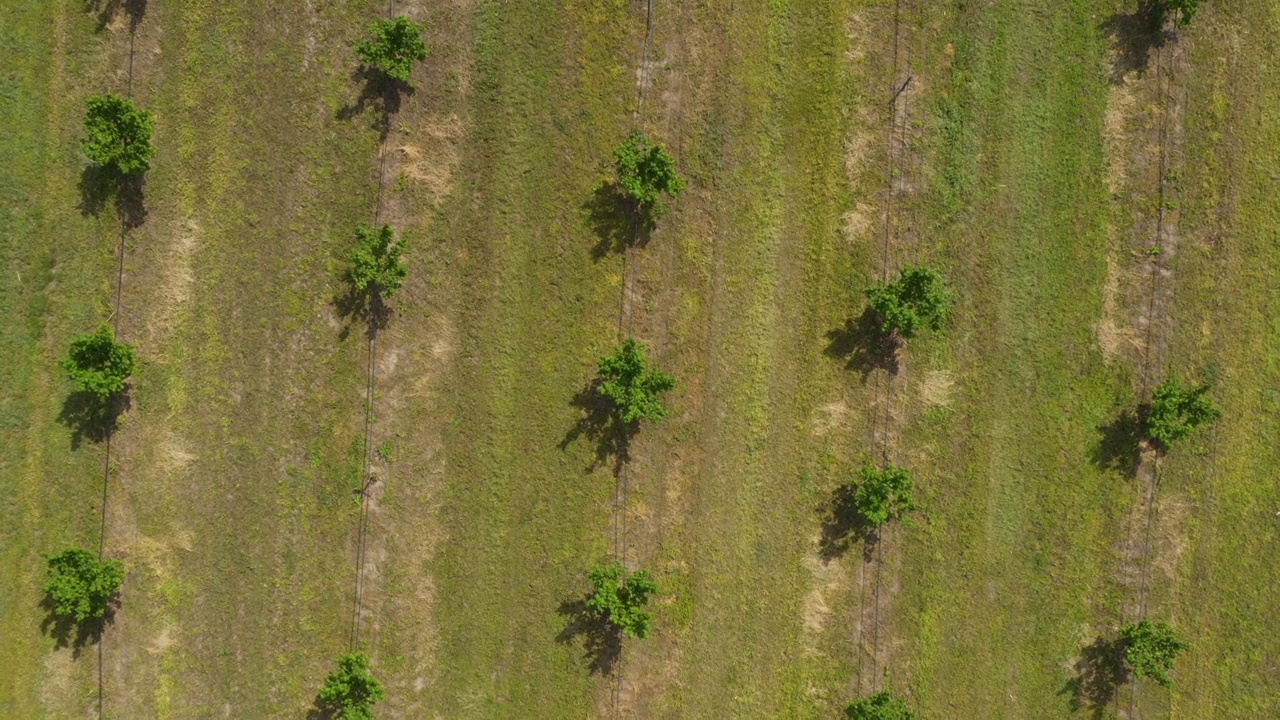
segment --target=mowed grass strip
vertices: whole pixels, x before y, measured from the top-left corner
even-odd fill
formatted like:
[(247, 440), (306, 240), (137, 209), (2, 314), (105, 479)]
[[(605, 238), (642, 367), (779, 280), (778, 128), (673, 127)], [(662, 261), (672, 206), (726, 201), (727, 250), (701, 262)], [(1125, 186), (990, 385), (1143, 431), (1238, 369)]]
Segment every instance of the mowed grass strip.
[(925, 163), (929, 184), (922, 209), (921, 238), (911, 261), (940, 268), (956, 287), (956, 317), (944, 334), (913, 342), (907, 361), (910, 374), (945, 371), (953, 385), (951, 404), (932, 408), (907, 393), (901, 462), (916, 471), (922, 509), (917, 525), (904, 529), (901, 592), (891, 624), (902, 646), (884, 680), (908, 696), (924, 716), (987, 717), (1058, 717), (1067, 713), (1072, 697), (1064, 689), (1077, 648), (1089, 639), (1093, 618), (1118, 602), (1108, 568), (1117, 512), (1127, 501), (1127, 479), (1096, 468), (1089, 455), (1117, 397), (1127, 402), (1130, 368), (1105, 366), (1094, 329), (1102, 314), (1108, 200), (1101, 181), (1105, 168), (1100, 131), (1106, 102), (1105, 40), (1096, 2), (1014, 3), (980, 6), (957, 4), (930, 11), (931, 25), (941, 30), (928, 52)]
[[(656, 644), (639, 651), (651, 674), (666, 674), (638, 704), (657, 716), (825, 716), (844, 695), (843, 646), (834, 657), (817, 650), (822, 627), (805, 625), (805, 601), (811, 590), (820, 498), (836, 458), (850, 453), (840, 416), (835, 431), (822, 431), (828, 411), (843, 416), (843, 361), (825, 356), (826, 332), (840, 325), (853, 303), (852, 265), (870, 255), (841, 233), (842, 216), (851, 206), (845, 146), (860, 99), (849, 52), (849, 23), (860, 3), (754, 3), (699, 12), (681, 11), (658, 35), (671, 43), (680, 33), (691, 33), (698, 48), (696, 70), (710, 74), (709, 80), (678, 78), (671, 85), (691, 90), (677, 99), (681, 124), (668, 129), (695, 184), (662, 241), (680, 244), (678, 288), (667, 290), (668, 279), (653, 283), (656, 297), (680, 299), (683, 307), (654, 309), (678, 320), (664, 352), (697, 375), (678, 409), (696, 414), (673, 421), (645, 465), (656, 474), (674, 472), (662, 459), (673, 451), (694, 453), (686, 499), (661, 511), (678, 532), (659, 538), (658, 562), (671, 570), (677, 593)], [(669, 73), (693, 73), (677, 64)], [(697, 449), (679, 448), (693, 437)], [(660, 504), (652, 489), (645, 499)]]
[(79, 212), (80, 128), (84, 99), (103, 79), (95, 66), (110, 39), (92, 35), (96, 24), (73, 7), (28, 2), (0, 7), (0, 158), (6, 170), (0, 180), (0, 247), (6, 277), (0, 284), (0, 353), (2, 357), (0, 404), (0, 569), (5, 579), (0, 585), (0, 661), (8, 670), (0, 680), (0, 715), (33, 718), (44, 706), (50, 713), (71, 715), (81, 711), (80, 683), (90, 678), (90, 667), (72, 662), (69, 648), (52, 653), (55, 642), (42, 632), (46, 613), (39, 607), (45, 564), (39, 553), (57, 552), (70, 544), (97, 549), (103, 461), (102, 449), (85, 441), (72, 450), (71, 430), (57, 421), (71, 387), (57, 363), (74, 337), (93, 330), (109, 315), (106, 291), (118, 229), (109, 217), (100, 222)]
[(0, 395), (0, 455), (0, 570), (6, 581), (0, 584), (0, 657), (10, 670), (0, 681), (0, 714), (15, 717), (36, 716), (42, 706), (71, 715), (82, 710), (79, 683), (90, 677), (90, 667), (73, 665), (70, 649), (49, 655), (55, 643), (44, 632), (45, 613), (40, 606), (45, 567), (40, 552), (56, 552), (68, 546), (98, 547), (103, 452), (86, 441), (73, 451), (69, 428), (57, 422), (71, 388), (57, 364), (73, 337), (96, 328), (107, 316), (106, 291), (116, 236), (114, 223), (83, 217), (79, 210), (79, 132), (84, 96), (96, 90), (96, 61), (104, 52), (104, 40), (78, 41), (92, 35), (93, 21), (65, 7), (31, 3), (6, 5), (0, 12), (0, 54), (5, 69), (0, 74), (0, 128), (0, 157), (6, 170), (0, 182), (0, 232), (6, 276), (0, 287), (4, 391)]
[(435, 612), (440, 641), (423, 701), (442, 715), (457, 717), (582, 715), (594, 705), (594, 687), (579, 638), (561, 637), (575, 618), (558, 613), (560, 606), (583, 598), (588, 567), (607, 558), (613, 480), (607, 466), (593, 469), (596, 449), (586, 436), (565, 444), (581, 413), (569, 403), (595, 373), (595, 360), (616, 343), (621, 271), (617, 257), (593, 262), (590, 249), (597, 243), (587, 208), (612, 159), (611, 151), (628, 130), (634, 95), (631, 64), (644, 21), (626, 2), (490, 4), (476, 6), (472, 119), (451, 198), (442, 209), (437, 231), (447, 239), (458, 283), (457, 362), (447, 383), (452, 417), (444, 438), (445, 473), (440, 497), (441, 543), (431, 568), (439, 592)]
[(370, 5), (285, 13), (254, 3), (185, 3), (150, 7), (139, 29), (134, 95), (155, 113), (157, 157), (147, 183), (148, 220), (130, 236), (121, 335), (136, 344), (146, 364), (136, 380), (130, 420), (118, 437), (120, 480), (114, 491), (108, 545), (128, 557), (130, 573), (122, 611), (109, 639), (106, 671), (107, 709), (120, 716), (185, 716), (211, 709), (258, 717), (305, 712), (337, 655), (346, 649), (354, 581), (354, 545), (363, 423), (365, 346), (358, 326), (345, 339), (334, 307), (353, 227), (371, 219), (376, 188), (376, 133), (365, 118), (344, 117), (362, 89), (350, 79), (357, 62), (349, 46), (379, 9)]
[(1280, 713), (1275, 625), (1280, 577), (1272, 557), (1280, 526), (1280, 502), (1276, 481), (1280, 399), (1280, 335), (1275, 278), (1280, 266), (1280, 218), (1274, 200), (1280, 189), (1280, 135), (1276, 32), (1280, 24), (1275, 9), (1252, 3), (1226, 3), (1197, 18), (1197, 24), (1182, 33), (1189, 70), (1182, 84), (1186, 99), (1187, 159), (1178, 177), (1184, 219), (1180, 252), (1173, 260), (1177, 292), (1170, 312), (1177, 331), (1167, 371), (1215, 381), (1214, 399), (1225, 411), (1218, 425), (1177, 451), (1166, 465), (1163, 514), (1177, 535), (1161, 539), (1168, 548), (1156, 557), (1155, 577), (1176, 579), (1157, 589), (1158, 609), (1182, 629), (1192, 646), (1175, 673), (1176, 692), (1144, 691), (1140, 696), (1142, 714), (1166, 713), (1172, 717), (1271, 717)]

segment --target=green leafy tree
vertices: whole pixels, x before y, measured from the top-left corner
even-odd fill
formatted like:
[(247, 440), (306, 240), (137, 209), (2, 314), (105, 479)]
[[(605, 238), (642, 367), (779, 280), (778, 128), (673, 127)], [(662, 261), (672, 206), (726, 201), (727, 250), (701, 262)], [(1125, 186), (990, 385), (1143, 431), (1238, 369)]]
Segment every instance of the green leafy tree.
[(338, 661), (338, 670), (328, 676), (319, 694), (320, 704), (339, 720), (369, 720), (374, 717), (372, 706), (385, 698), (385, 691), (381, 683), (372, 673), (369, 657), (364, 652), (353, 652), (341, 656)]
[(1158, 17), (1161, 23), (1170, 18), (1180, 27), (1188, 26), (1192, 22), (1202, 0), (1157, 0), (1156, 7)]
[(627, 577), (621, 564), (615, 564), (595, 567), (589, 573), (589, 580), (592, 586), (592, 592), (587, 602), (588, 607), (620, 629), (625, 636), (642, 639), (647, 638), (651, 625), (651, 614), (644, 609), (648, 602), (649, 596), (658, 592), (658, 587), (646, 570), (640, 570)]
[(888, 691), (881, 691), (872, 695), (858, 700), (846, 707), (845, 712), (847, 720), (912, 720), (915, 716), (907, 707), (904, 701), (896, 698)]
[(659, 144), (649, 145), (642, 133), (634, 132), (615, 151), (618, 180), (624, 194), (635, 202), (641, 212), (645, 213), (650, 220), (655, 220), (665, 214), (666, 208), (660, 201), (663, 192), (674, 200), (685, 187), (685, 180), (676, 173), (675, 159)]
[(402, 258), (407, 246), (403, 239), (397, 240), (390, 225), (386, 224), (377, 229), (361, 226), (356, 229), (357, 246), (351, 256), (352, 263), (351, 280), (360, 292), (370, 292), (383, 299), (390, 298), (401, 286), (407, 275), (407, 268)]
[(879, 315), (885, 335), (898, 335), (904, 338), (911, 338), (923, 329), (939, 330), (949, 315), (954, 300), (937, 273), (924, 268), (905, 268), (899, 279), (886, 285), (869, 288), (865, 291), (872, 309)]
[(1127, 624), (1121, 628), (1120, 634), (1125, 644), (1125, 657), (1137, 677), (1149, 677), (1162, 686), (1167, 687), (1173, 683), (1166, 673), (1172, 669), (1175, 660), (1178, 655), (1190, 649), (1190, 645), (1179, 638), (1171, 626), (1159, 621), (1142, 620), (1141, 622)]
[(356, 45), (356, 52), (364, 62), (379, 69), (389, 77), (400, 82), (408, 83), (413, 63), (427, 59), (427, 47), (422, 39), (420, 26), (406, 17), (400, 16), (393, 19), (386, 19), (372, 23), (369, 28), (370, 38)]
[(149, 113), (136, 107), (130, 100), (110, 94), (88, 98), (84, 129), (87, 136), (83, 145), (83, 150), (90, 160), (101, 167), (113, 169), (124, 176), (146, 172), (154, 152), (150, 142), (153, 129), (153, 120)]
[(77, 339), (73, 342), (68, 356), (62, 360), (61, 365), (79, 391), (91, 393), (105, 403), (112, 395), (123, 391), (125, 382), (132, 374), (135, 368), (134, 350), (128, 345), (114, 340), (111, 330), (104, 326), (95, 332)]
[(624, 424), (631, 424), (643, 419), (658, 423), (666, 414), (666, 409), (662, 404), (659, 395), (674, 388), (675, 382), (674, 378), (658, 370), (650, 368), (643, 350), (635, 340), (629, 338), (619, 348), (599, 362), (600, 383), (598, 389), (600, 394), (612, 401), (614, 415)]
[(101, 560), (94, 554), (84, 549), (72, 548), (53, 556), (45, 555), (48, 564), (46, 581), (43, 590), (53, 603), (53, 614), (61, 618), (81, 623), (87, 619), (104, 617), (110, 602), (118, 593), (124, 580), (124, 571), (122, 563), (116, 560)]
[(1172, 377), (1154, 388), (1152, 408), (1147, 418), (1147, 430), (1150, 436), (1167, 448), (1180, 439), (1221, 417), (1221, 412), (1206, 396), (1210, 389), (1208, 384), (1195, 387), (1185, 385), (1176, 377)]
[(889, 464), (882, 470), (877, 470), (869, 461), (858, 473), (858, 482), (854, 497), (856, 510), (866, 521), (871, 528), (876, 528), (915, 509), (912, 498), (914, 488), (911, 474), (905, 469)]

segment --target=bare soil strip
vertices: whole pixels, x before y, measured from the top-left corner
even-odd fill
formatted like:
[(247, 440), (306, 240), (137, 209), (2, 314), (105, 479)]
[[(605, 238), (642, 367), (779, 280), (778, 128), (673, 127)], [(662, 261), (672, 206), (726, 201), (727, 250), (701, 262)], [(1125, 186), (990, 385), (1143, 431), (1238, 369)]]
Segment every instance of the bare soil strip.
[[(109, 489), (112, 470), (112, 440), (115, 432), (114, 423), (107, 423), (105, 441), (100, 534), (98, 556), (100, 561), (105, 554), (108, 529), (108, 511)], [(121, 306), (123, 294), (126, 241), (132, 225), (121, 213), (118, 253), (118, 261), (115, 284), (116, 288), (112, 318), (113, 338), (118, 341), (120, 337), (121, 323)], [(104, 717), (105, 692), (105, 660), (106, 630), (109, 623), (105, 623), (98, 638), (97, 713), (99, 718)], [(128, 55), (126, 89), (125, 96), (133, 99), (134, 61), (136, 38), (136, 22), (130, 21), (128, 35)], [(120, 613), (118, 608), (113, 614), (113, 622)]]
[[(894, 12), (894, 66), (889, 103), (891, 107), (888, 147), (888, 169), (880, 282), (887, 284), (898, 265), (896, 256), (910, 240), (915, 228), (916, 208), (909, 202), (917, 186), (922, 157), (912, 146), (912, 98), (917, 94), (919, 82), (915, 75), (916, 61), (924, 35), (916, 32), (921, 17), (918, 0), (896, 0)], [(859, 689), (865, 693), (873, 693), (881, 689), (881, 679), (891, 665), (893, 642), (885, 621), (890, 612), (897, 587), (895, 531), (886, 526), (875, 541), (874, 555), (864, 554), (863, 567), (859, 573), (863, 597), (870, 595), (870, 608), (861, 611), (859, 625)], [(877, 373), (877, 399), (873, 429), (872, 447), (878, 451), (883, 466), (897, 453), (894, 430), (895, 415), (893, 403), (895, 385), (903, 371), (900, 348), (892, 348), (885, 369)], [(870, 660), (870, 674), (863, 673), (863, 660)], [(870, 622), (870, 642), (866, 640), (868, 614)], [(871, 584), (870, 593), (865, 588), (869, 574)]]
[[(1159, 119), (1156, 194), (1157, 201), (1152, 235), (1154, 242), (1145, 252), (1150, 268), (1147, 308), (1141, 323), (1145, 325), (1142, 349), (1140, 402), (1150, 402), (1152, 390), (1163, 378), (1169, 352), (1169, 339), (1172, 335), (1168, 308), (1172, 301), (1173, 271), (1168, 261), (1177, 254), (1179, 243), (1179, 208), (1176, 184), (1167, 181), (1179, 165), (1183, 135), (1184, 94), (1179, 91), (1178, 78), (1185, 69), (1181, 46), (1176, 35), (1155, 47), (1155, 78)], [(1159, 491), (1162, 478), (1161, 452), (1145, 440), (1139, 448), (1135, 473), (1137, 500), (1125, 520), (1124, 547), (1120, 563), (1121, 581), (1126, 590), (1125, 621), (1141, 621), (1148, 616), (1149, 584), (1151, 580), (1153, 535), (1159, 535), (1160, 507)], [(1136, 718), (1140, 692), (1139, 683), (1130, 681), (1127, 708), (1123, 709), (1124, 717)]]

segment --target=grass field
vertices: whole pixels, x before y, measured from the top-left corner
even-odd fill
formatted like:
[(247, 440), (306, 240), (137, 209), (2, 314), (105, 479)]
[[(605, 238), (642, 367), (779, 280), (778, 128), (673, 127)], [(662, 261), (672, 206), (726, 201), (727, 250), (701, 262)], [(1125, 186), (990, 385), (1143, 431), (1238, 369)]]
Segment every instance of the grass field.
[[(1280, 715), (1279, 572), (1270, 558), (1279, 535), (1280, 215), (1280, 4), (1266, 0), (1212, 0), (1179, 36), (1155, 43), (1131, 0), (998, 1), (788, 0), (645, 4), (632, 0), (398, 0), (396, 8), (424, 24), (430, 55), (380, 138), (380, 98), (365, 91), (352, 47), (384, 3), (0, 1), (0, 323), (0, 667), (0, 716), (104, 718), (303, 717), (353, 631), (369, 350), (362, 324), (338, 311), (354, 226), (379, 218), (409, 238), (410, 277), (376, 343), (373, 444), (387, 447), (368, 495), (360, 637), (389, 693), (379, 717), (834, 717), (851, 698), (888, 686), (926, 718), (1260, 718)], [(144, 360), (108, 453), (61, 418), (71, 386), (57, 366), (71, 339), (114, 318), (120, 221), (112, 203), (85, 203), (79, 135), (85, 97), (127, 90), (156, 116), (155, 159), (145, 185), (145, 220), (126, 234), (119, 333)], [(644, 427), (630, 449), (621, 517), (614, 457), (601, 457), (576, 402), (604, 352), (633, 335), (678, 382), (666, 421)], [(98, 645), (63, 647), (43, 629), (41, 553), (100, 541), (127, 566), (121, 606)], [(880, 273), (923, 263), (944, 272), (958, 299), (946, 330), (911, 341), (894, 375), (868, 359), (856, 322)], [(635, 127), (667, 144), (690, 184), (643, 246), (622, 251), (602, 199), (613, 147)], [(822, 532), (834, 488), (881, 453), (915, 471), (921, 509), (873, 548), (826, 549)], [(629, 568), (650, 567), (660, 586), (653, 637), (601, 658), (573, 613), (587, 591), (586, 569), (620, 552)], [(1170, 374), (1212, 379), (1223, 420), (1160, 460), (1141, 459), (1114, 422)], [(1168, 691), (1147, 680), (1115, 686), (1091, 673), (1090, 651), (1141, 614), (1170, 621), (1191, 641)]]

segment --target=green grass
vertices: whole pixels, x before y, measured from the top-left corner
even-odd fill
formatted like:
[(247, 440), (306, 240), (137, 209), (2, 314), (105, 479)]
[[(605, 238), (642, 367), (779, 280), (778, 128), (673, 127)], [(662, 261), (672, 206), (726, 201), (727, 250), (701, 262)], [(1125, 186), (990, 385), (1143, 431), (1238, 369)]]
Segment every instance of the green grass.
[[(1179, 691), (1158, 706), (1184, 718), (1216, 713), (1232, 717), (1268, 716), (1280, 712), (1275, 691), (1277, 639), (1263, 628), (1273, 624), (1274, 602), (1267, 597), (1278, 581), (1276, 568), (1265, 557), (1280, 528), (1274, 472), (1277, 461), (1275, 443), (1278, 376), (1275, 272), (1280, 263), (1280, 215), (1270, 200), (1276, 193), (1280, 127), (1274, 114), (1277, 53), (1274, 31), (1280, 21), (1273, 10), (1233, 2), (1211, 17), (1189, 40), (1188, 58), (1199, 70), (1188, 82), (1188, 150), (1183, 186), (1185, 248), (1175, 262), (1179, 277), (1173, 312), (1180, 333), (1169, 363), (1178, 372), (1217, 376), (1215, 398), (1224, 410), (1223, 421), (1170, 462), (1173, 494), (1187, 504), (1186, 538), (1176, 582), (1162, 598), (1166, 611), (1185, 629), (1193, 649), (1178, 677)], [(1245, 28), (1253, 39), (1231, 50)]]
[[(653, 570), (661, 588), (652, 638), (627, 642), (620, 667), (624, 713), (642, 717), (827, 717), (874, 684), (905, 695), (922, 717), (1070, 717), (1079, 651), (1126, 620), (1136, 586), (1123, 551), (1141, 490), (1137, 480), (1094, 461), (1100, 428), (1141, 398), (1143, 353), (1129, 346), (1104, 355), (1098, 329), (1106, 319), (1132, 329), (1145, 309), (1155, 174), (1154, 72), (1116, 84), (1107, 60), (1112, 29), (1132, 3), (1102, 0), (925, 3), (913, 55), (910, 228), (893, 247), (890, 265), (927, 264), (945, 273), (959, 300), (948, 328), (912, 341), (893, 386), (890, 459), (914, 471), (922, 510), (884, 545), (880, 678), (861, 649), (874, 585), (857, 550), (825, 563), (817, 545), (829, 493), (871, 457), (883, 370), (864, 375), (831, 352), (829, 334), (863, 311), (862, 288), (880, 278), (894, 4), (881, 0), (655, 3), (642, 127), (674, 153), (690, 184), (643, 249), (597, 258), (589, 205), (632, 121), (645, 14), (625, 0), (397, 4), (426, 26), (431, 53), (392, 124), (382, 216), (410, 238), (410, 277), (379, 340), (373, 447), (395, 447), (375, 460), (361, 638), (389, 692), (382, 717), (566, 717), (611, 715), (613, 679), (595, 674), (562, 606), (584, 597), (587, 569), (611, 555), (614, 476), (586, 437), (564, 443), (581, 414), (570, 402), (617, 339), (624, 275), (636, 277), (629, 328), (676, 381), (667, 420), (641, 430), (630, 461), (626, 564)], [(345, 113), (360, 92), (351, 45), (384, 5), (299, 3), (284, 13), (250, 2), (150, 4), (138, 29), (134, 96), (156, 115), (157, 156), (147, 180), (147, 221), (128, 236), (121, 334), (144, 358), (113, 452), (105, 548), (129, 568), (122, 609), (103, 646), (108, 717), (300, 717), (350, 640), (368, 344), (334, 312), (352, 228), (375, 213), (379, 142), (374, 108)], [(1216, 375), (1223, 421), (1164, 461), (1147, 609), (1185, 631), (1194, 649), (1178, 663), (1172, 693), (1144, 682), (1133, 697), (1142, 717), (1264, 717), (1276, 714), (1273, 620), (1276, 436), (1280, 388), (1274, 282), (1280, 245), (1276, 14), (1263, 4), (1223, 0), (1183, 32), (1185, 108), (1171, 168), (1179, 247), (1168, 253), (1158, 374)], [(103, 445), (72, 442), (57, 417), (70, 386), (56, 367), (69, 339), (110, 317), (118, 226), (109, 206), (96, 218), (77, 210), (82, 97), (123, 86), (125, 32), (68, 0), (0, 7), (0, 247), (4, 252), (0, 345), (0, 638), (0, 716), (71, 717), (96, 708), (96, 653), (57, 649), (41, 631), (39, 552), (98, 541)], [(926, 403), (926, 389), (953, 381), (945, 403)]]
[(1106, 96), (1102, 34), (1088, 4), (1076, 1), (1045, 10), (1023, 2), (952, 14), (954, 58), (944, 57), (934, 115), (942, 128), (935, 140), (944, 180), (927, 196), (925, 211), (938, 219), (920, 253), (948, 270), (960, 296), (956, 320), (945, 336), (913, 348), (909, 367), (948, 369), (956, 381), (955, 400), (945, 413), (919, 413), (904, 432), (910, 466), (921, 468), (923, 526), (905, 532), (901, 608), (894, 627), (907, 629), (902, 682), (925, 711), (947, 709), (962, 716), (1033, 717), (1065, 715), (1064, 672), (1095, 614), (1109, 610), (1107, 561), (1114, 506), (1124, 501), (1124, 479), (1102, 474), (1089, 463), (1089, 452), (1117, 394), (1123, 398), (1127, 372), (1106, 367), (1092, 328), (1101, 317), (1107, 234), (1104, 229), (1108, 199), (1097, 180), (1105, 173), (1100, 131)]
[(56, 422), (70, 385), (56, 366), (72, 337), (91, 330), (106, 317), (104, 283), (111, 266), (112, 234), (109, 228), (77, 213), (79, 169), (76, 165), (78, 125), (88, 77), (94, 77), (102, 49), (97, 43), (73, 41), (87, 35), (91, 24), (80, 18), (68, 18), (37, 2), (0, 9), (0, 52), (7, 59), (0, 80), (3, 132), (0, 152), (6, 171), (0, 182), (0, 245), (3, 249), (6, 278), (0, 285), (0, 310), (6, 330), (0, 343), (5, 360), (0, 375), (5, 390), (0, 397), (0, 428), (4, 449), (0, 453), (0, 498), (0, 554), (5, 581), (0, 588), (0, 631), (6, 639), (0, 652), (6, 667), (23, 668), (0, 679), (0, 714), (13, 715), (49, 703), (60, 703), (91, 675), (86, 663), (42, 661), (51, 655), (53, 643), (42, 636), (38, 588), (43, 579), (42, 552), (56, 552), (73, 543), (96, 549), (102, 473), (102, 453), (87, 444), (70, 451), (69, 430)]

